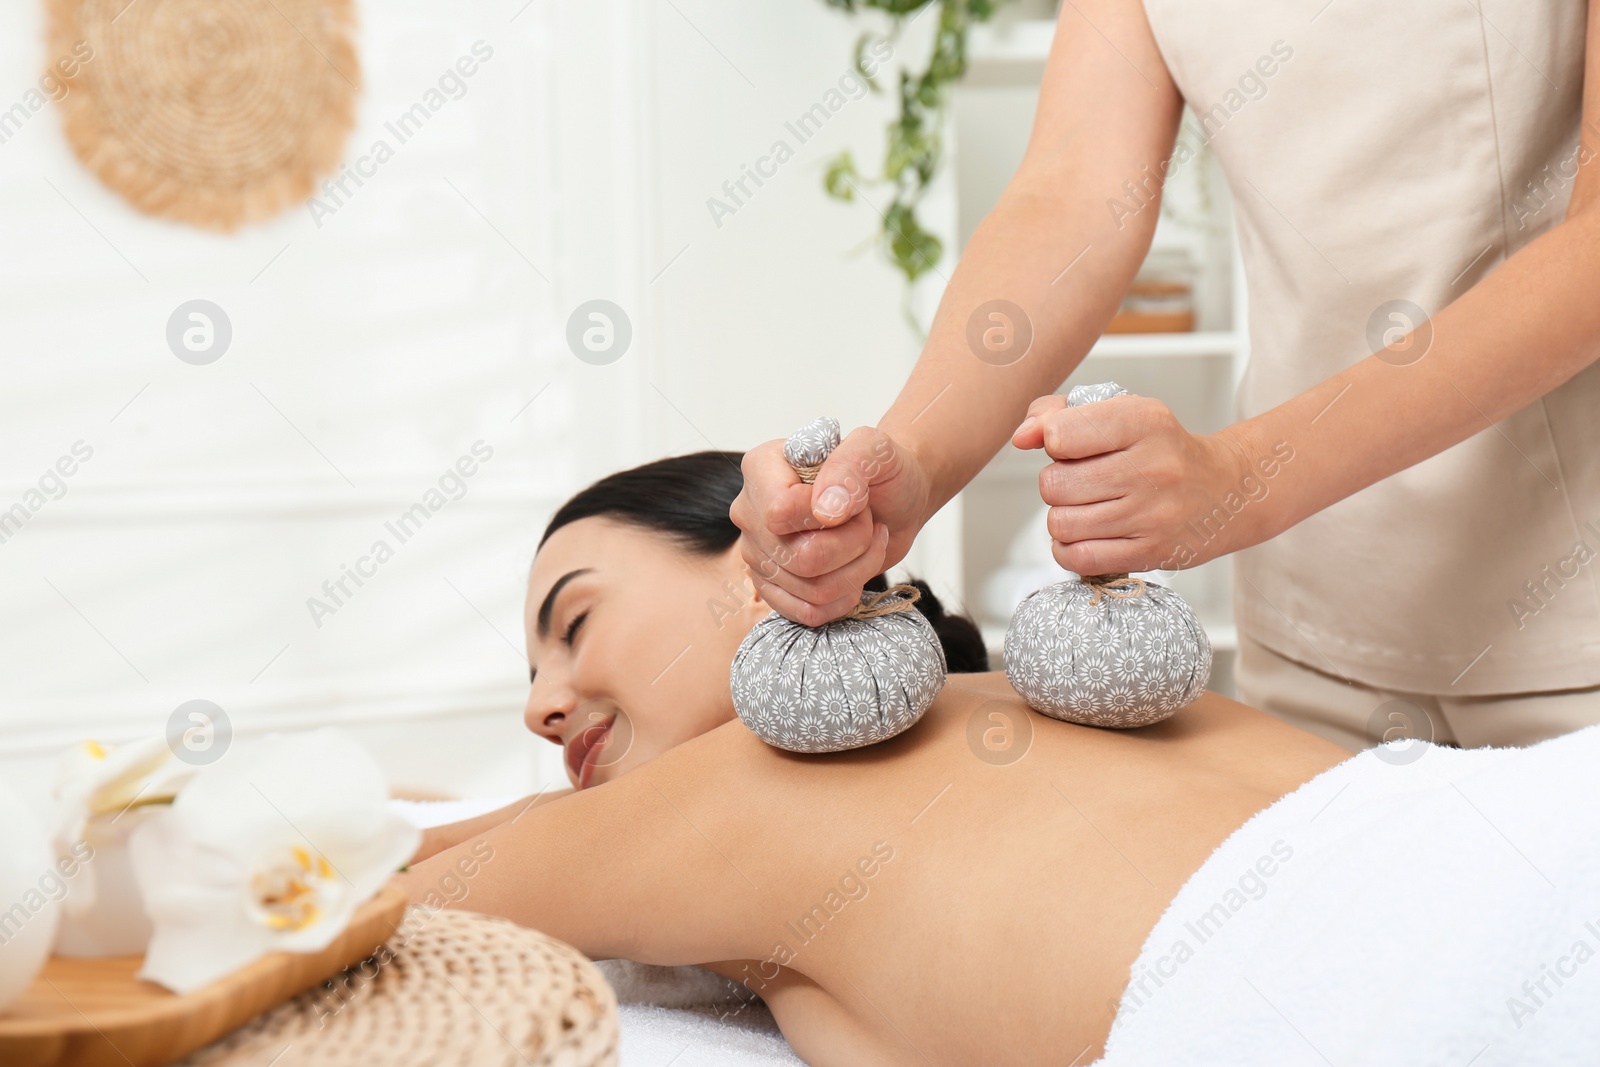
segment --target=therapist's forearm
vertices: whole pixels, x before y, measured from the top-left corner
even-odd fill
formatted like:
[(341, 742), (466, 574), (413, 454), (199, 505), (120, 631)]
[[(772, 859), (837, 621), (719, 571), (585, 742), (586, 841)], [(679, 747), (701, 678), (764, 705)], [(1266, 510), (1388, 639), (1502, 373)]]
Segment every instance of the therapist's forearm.
[[(938, 510), (980, 471), (1011, 435), (1035, 397), (1054, 392), (1084, 357), (1116, 310), (1148, 248), (1159, 208), (1152, 204), (1118, 228), (1106, 204), (1107, 192), (1118, 189), (1110, 175), (1095, 173), (1015, 181), (973, 235), (942, 298), (922, 354), (898, 398), (877, 425), (901, 446), (911, 450), (930, 477), (933, 495), (927, 515)], [(979, 306), (1000, 298), (1022, 307), (1031, 323), (1034, 338), (1025, 356), (1002, 367), (978, 357), (968, 342), (968, 325)]]
[(1584, 204), (1431, 319), (1432, 344), (1421, 358), (1404, 366), (1376, 354), (1266, 412), (1227, 430), (1247, 455), (1266, 456), (1276, 442), (1289, 442), (1296, 455), (1274, 484), (1275, 507), (1257, 511), (1265, 527), (1251, 532), (1250, 541), (1263, 541), (1352, 493), (1444, 450), (1541, 398), (1600, 357), (1600, 213)]
[[(969, 241), (944, 293), (918, 364), (878, 428), (913, 460), (925, 480), (924, 522), (970, 481), (1008, 440), (1035, 399), (1055, 391), (1086, 354), (1114, 313), (1149, 247), (1159, 213), (1159, 188), (1171, 174), (1175, 140), (1183, 105), (1139, 4), (1119, 0), (1079, 0), (1061, 6), (1027, 150), (1002, 196)], [(1031, 344), (1019, 359), (1000, 358), (967, 340), (974, 313), (993, 300), (1019, 306), (1032, 332)]]

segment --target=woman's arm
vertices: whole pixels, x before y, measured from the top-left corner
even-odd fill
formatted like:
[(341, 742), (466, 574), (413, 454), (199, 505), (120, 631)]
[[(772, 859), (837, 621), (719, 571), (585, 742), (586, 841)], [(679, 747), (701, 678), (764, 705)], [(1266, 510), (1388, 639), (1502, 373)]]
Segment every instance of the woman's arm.
[(570, 794), (574, 789), (568, 788), (540, 792), (493, 811), (464, 820), (425, 829), (420, 846), (409, 862), (416, 864), (445, 849), (477, 836), (490, 828), (519, 816), (530, 807)]
[(505, 917), (566, 942), (593, 958), (625, 958), (663, 964), (747, 958), (753, 949), (741, 942), (739, 918), (751, 910), (757, 891), (729, 858), (747, 855), (748, 823), (740, 823), (734, 795), (754, 789), (758, 774), (769, 774), (767, 747), (736, 721), (694, 739), (605, 784), (510, 811), (510, 817), (475, 832), (394, 878), (424, 908), (454, 907)]
[[(1043, 448), (1056, 460), (1086, 459), (1115, 450), (1138, 477), (1129, 477), (1120, 499), (1108, 499), (1105, 486), (1043, 480), (1056, 561), (1078, 573), (1096, 573), (1190, 566), (1269, 539), (1335, 502), (1475, 435), (1550, 392), (1600, 358), (1600, 96), (1600, 0), (1590, 0), (1578, 169), (1566, 217), (1430, 319), (1431, 343), (1421, 358), (1395, 356), (1421, 340), (1415, 333), (1259, 415), (1207, 437), (1187, 434), (1163, 405), (1145, 398), (1121, 398), (1094, 405), (1093, 417), (1064, 408), (1064, 398), (1040, 396), (1028, 413), (1043, 418), (1014, 438), (1019, 448)], [(1272, 492), (1199, 548), (1190, 545), (1184, 529), (1202, 520), (1284, 441), (1292, 443), (1295, 461), (1275, 479)]]

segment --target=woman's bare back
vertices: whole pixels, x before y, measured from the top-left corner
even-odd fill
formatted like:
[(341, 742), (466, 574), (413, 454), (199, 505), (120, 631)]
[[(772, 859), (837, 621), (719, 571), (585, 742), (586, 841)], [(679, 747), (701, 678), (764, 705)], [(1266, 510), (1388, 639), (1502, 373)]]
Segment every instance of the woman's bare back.
[[(747, 984), (765, 999), (796, 1052), (815, 1065), (1087, 1063), (1098, 1055), (1137, 952), (1162, 911), (1214, 848), (1252, 814), (1349, 755), (1346, 751), (1212, 693), (1164, 724), (1126, 733), (1077, 727), (1033, 714), (998, 673), (955, 676), (918, 726), (892, 740), (855, 752), (824, 756), (782, 753), (731, 721), (604, 785), (541, 806), (485, 837), (506, 860), (491, 880), (486, 872), (460, 906), (503, 914), (569, 941), (593, 957), (620, 956), (660, 964), (701, 964)], [(415, 884), (455, 850), (413, 868)]]

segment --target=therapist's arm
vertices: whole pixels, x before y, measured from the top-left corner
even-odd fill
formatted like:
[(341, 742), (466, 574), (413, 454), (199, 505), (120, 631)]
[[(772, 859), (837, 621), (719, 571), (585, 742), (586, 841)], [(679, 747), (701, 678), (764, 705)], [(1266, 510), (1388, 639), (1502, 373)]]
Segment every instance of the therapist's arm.
[[(773, 608), (809, 626), (837, 618), (857, 602), (864, 581), (903, 558), (922, 525), (978, 472), (1005, 443), (1035, 396), (1058, 388), (1104, 330), (1147, 252), (1159, 213), (1160, 180), (1172, 152), (1183, 102), (1158, 51), (1139, 0), (1073, 0), (1063, 6), (1041, 87), (1035, 123), (1024, 159), (997, 204), (966, 245), (936, 313), (924, 351), (899, 396), (877, 426), (849, 434), (810, 487), (800, 484), (781, 456), (781, 440), (753, 448), (744, 458), (745, 488), (729, 513), (742, 530), (741, 551), (759, 590)], [(1008, 325), (1033, 334), (1026, 353), (973, 349), (968, 327), (983, 305), (1003, 300), (1022, 310)], [(1112, 210), (1112, 200), (1145, 204), (1133, 215)], [(980, 330), (1009, 323), (980, 315)]]
[[(1600, 358), (1600, 112), (1600, 0), (1590, 0), (1579, 164), (1566, 217), (1430, 319), (1431, 343), (1411, 335), (1260, 415), (1204, 438), (1186, 433), (1161, 403), (1145, 398), (1116, 398), (1080, 409), (1064, 409), (1064, 398), (1040, 396), (1029, 411), (1041, 418), (1013, 439), (1020, 448), (1044, 448), (1056, 461), (1041, 480), (1057, 562), (1081, 574), (1188, 566), (1268, 539), (1343, 498), (1479, 433), (1553, 390)], [(1271, 494), (1244, 508), (1208, 542), (1189, 537), (1190, 523), (1205, 521), (1227, 494), (1243, 494), (1241, 483), (1286, 444), (1293, 449), (1293, 463), (1276, 468)]]
[[(1080, 2), (1064, 4), (1041, 87), (1035, 121), (1025, 157), (996, 205), (973, 234), (941, 300), (925, 349), (896, 401), (879, 423), (879, 429), (915, 454), (932, 481), (929, 516), (963, 488), (1007, 441), (1034, 397), (1057, 389), (1104, 331), (1148, 251), (1159, 213), (1160, 176), (1173, 150), (1182, 104), (1138, 2)], [(1013, 364), (999, 365), (1016, 353), (975, 351), (970, 329), (976, 315), (981, 327), (1000, 325), (980, 312), (995, 300), (1006, 300), (1024, 310), (1033, 332), (1030, 350)], [(1144, 199), (1147, 206), (1128, 216), (1125, 205)]]

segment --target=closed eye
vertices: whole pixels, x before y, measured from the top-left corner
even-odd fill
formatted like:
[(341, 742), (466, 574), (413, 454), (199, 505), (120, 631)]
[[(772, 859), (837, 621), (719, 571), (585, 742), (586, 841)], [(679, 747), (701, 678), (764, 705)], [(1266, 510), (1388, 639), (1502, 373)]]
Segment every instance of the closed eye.
[[(562, 641), (570, 647), (579, 628), (589, 615), (587, 611), (575, 616), (562, 635)], [(531, 684), (537, 679), (537, 668), (532, 668), (529, 675)]]

